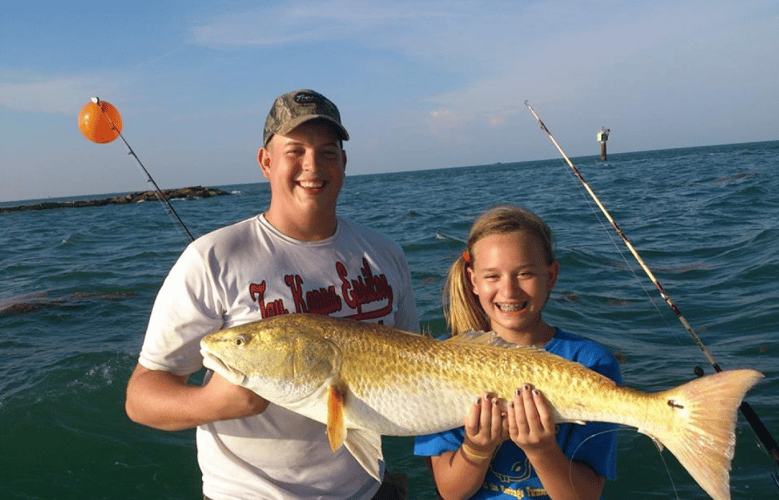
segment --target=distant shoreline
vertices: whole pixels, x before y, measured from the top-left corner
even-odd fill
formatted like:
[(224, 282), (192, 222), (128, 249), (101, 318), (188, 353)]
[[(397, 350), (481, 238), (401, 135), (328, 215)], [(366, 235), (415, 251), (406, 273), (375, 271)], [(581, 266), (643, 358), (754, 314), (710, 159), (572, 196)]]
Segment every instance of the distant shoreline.
[[(158, 197), (157, 191), (152, 190), (148, 191), (136, 192), (125, 195), (100, 199), (59, 202), (46, 202), (8, 207), (0, 207), (0, 214), (5, 213), (64, 208), (101, 206), (113, 204), (127, 204), (148, 201), (156, 201)], [(200, 186), (173, 189), (166, 189), (160, 190), (168, 200), (179, 199), (191, 200), (231, 194), (216, 188), (208, 188)]]

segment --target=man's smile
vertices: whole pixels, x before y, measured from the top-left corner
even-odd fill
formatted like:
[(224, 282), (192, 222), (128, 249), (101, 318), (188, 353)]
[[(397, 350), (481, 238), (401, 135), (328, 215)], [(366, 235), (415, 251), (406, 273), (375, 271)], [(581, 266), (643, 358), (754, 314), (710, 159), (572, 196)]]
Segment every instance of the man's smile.
[(308, 189), (317, 189), (322, 188), (326, 185), (326, 181), (320, 180), (300, 180), (296, 182), (302, 187)]

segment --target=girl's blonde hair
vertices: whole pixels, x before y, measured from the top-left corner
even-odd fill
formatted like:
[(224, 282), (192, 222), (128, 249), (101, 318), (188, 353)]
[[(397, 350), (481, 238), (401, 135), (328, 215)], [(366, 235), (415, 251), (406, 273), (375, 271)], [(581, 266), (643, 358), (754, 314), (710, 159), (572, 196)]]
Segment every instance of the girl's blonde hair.
[(467, 269), (473, 259), (473, 248), (476, 242), (487, 236), (525, 231), (536, 235), (541, 243), (548, 266), (556, 261), (553, 249), (553, 233), (543, 219), (528, 210), (521, 207), (504, 205), (495, 207), (479, 216), (472, 225), (466, 244), (466, 251), (450, 266), (443, 295), (444, 311), (451, 334), (456, 335), (471, 329), (487, 331), (491, 330), (489, 318), (481, 306), (478, 297), (473, 293)]

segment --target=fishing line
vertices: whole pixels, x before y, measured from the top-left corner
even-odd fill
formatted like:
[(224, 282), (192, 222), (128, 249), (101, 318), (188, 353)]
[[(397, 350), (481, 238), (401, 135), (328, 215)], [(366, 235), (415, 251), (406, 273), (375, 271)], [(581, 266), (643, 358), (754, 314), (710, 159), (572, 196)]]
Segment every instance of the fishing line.
[(123, 141), (129, 150), (129, 154), (133, 156), (142, 171), (146, 176), (148, 182), (153, 185), (155, 194), (157, 198), (163, 205), (168, 213), (178, 224), (185, 232), (191, 241), (196, 240), (177, 213), (167, 198), (154, 180), (137, 155), (124, 137), (121, 132), (121, 127), (117, 127), (112, 119), (101, 104), (99, 97), (94, 97), (90, 99), (100, 110), (103, 116), (109, 123), (111, 127)]
[[(659, 318), (661, 318), (665, 326), (670, 330), (670, 324), (665, 314), (662, 313), (654, 297), (644, 283), (639, 277), (634, 267), (630, 262), (623, 249), (617, 242), (612, 234), (608, 229), (601, 213), (597, 210), (591, 198), (586, 195), (581, 185), (573, 172), (568, 170), (569, 175), (577, 190), (580, 194), (595, 218), (596, 218), (602, 227), (607, 237), (624, 264), (624, 269), (629, 270), (633, 277), (636, 284), (640, 287), (644, 294), (652, 305)], [(620, 269), (619, 263), (615, 262), (612, 264), (608, 264)], [(682, 345), (678, 336), (675, 336), (678, 346)], [(567, 166), (561, 158), (560, 164)]]
[[(600, 209), (603, 214), (620, 237), (654, 285), (664, 300), (674, 313), (708, 360), (716, 373), (723, 369), (716, 362), (708, 350), (674, 302), (657, 279), (624, 233), (578, 170), (571, 161), (528, 101), (524, 103), (565, 160), (569, 167)], [(774, 461), (776, 466), (779, 466), (779, 448), (776, 442), (755, 412), (747, 402), (743, 401), (739, 408), (742, 413), (762, 443), (766, 451)], [(772, 475), (775, 482), (779, 483), (776, 476)]]
[[(573, 484), (572, 476), (573, 472), (573, 466), (574, 460), (579, 449), (583, 447), (590, 440), (609, 433), (616, 433), (620, 431), (631, 431), (626, 427), (619, 425), (613, 429), (603, 430), (585, 437), (576, 447), (571, 455), (569, 462), (569, 481)], [(658, 455), (667, 475), (676, 500), (680, 500), (678, 491), (670, 470), (668, 463), (662, 453), (663, 449), (654, 439), (650, 439), (654, 449), (658, 454)]]
[(665, 469), (667, 476), (675, 495), (676, 500), (680, 500), (679, 493), (676, 484), (673, 479), (669, 466), (665, 458), (662, 453), (662, 447), (658, 443), (653, 440), (654, 449), (656, 450)]
[(464, 244), (468, 243), (465, 240), (455, 237), (442, 233), (436, 233), (436, 239), (447, 239), (455, 241)]

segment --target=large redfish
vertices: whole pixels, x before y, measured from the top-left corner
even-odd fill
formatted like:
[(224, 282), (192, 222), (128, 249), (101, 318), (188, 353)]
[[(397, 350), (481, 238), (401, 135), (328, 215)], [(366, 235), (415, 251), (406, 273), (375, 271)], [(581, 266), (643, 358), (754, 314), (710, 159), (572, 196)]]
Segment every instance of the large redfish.
[(328, 438), (334, 451), (344, 444), (364, 468), (378, 480), (381, 455), (381, 435), (404, 436), (428, 434), (459, 427), (473, 402), (487, 391), (509, 401), (520, 384), (530, 383), (541, 391), (554, 409), (556, 422), (609, 422), (634, 427), (669, 449), (704, 490), (716, 500), (729, 500), (729, 470), (734, 451), (737, 410), (747, 390), (763, 377), (759, 372), (747, 369), (722, 372), (691, 381), (673, 389), (647, 394), (618, 384), (580, 365), (537, 348), (510, 348), (454, 338), (445, 342), (381, 325), (309, 314), (292, 314), (250, 323), (210, 334), (200, 342), (205, 366), (236, 384), (249, 388), (270, 402), (327, 425)]

